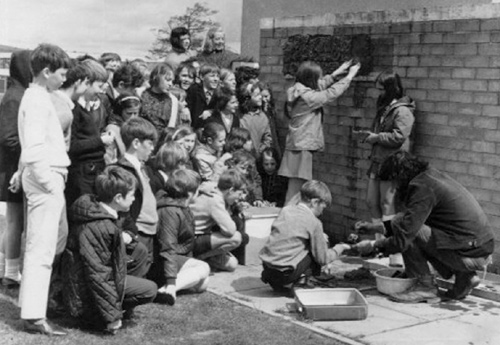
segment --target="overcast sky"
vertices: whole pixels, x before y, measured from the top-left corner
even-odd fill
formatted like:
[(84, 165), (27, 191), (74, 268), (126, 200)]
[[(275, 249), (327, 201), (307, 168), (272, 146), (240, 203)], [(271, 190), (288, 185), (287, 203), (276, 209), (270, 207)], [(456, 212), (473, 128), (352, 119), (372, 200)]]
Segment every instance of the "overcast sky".
[(0, 0), (0, 44), (32, 49), (39, 43), (44, 42), (56, 44), (68, 51), (88, 52), (93, 55), (99, 55), (105, 51), (117, 52), (125, 57), (145, 57), (155, 39), (155, 31), (165, 25), (171, 16), (185, 13), (187, 7), (191, 7), (197, 2), (206, 2), (209, 8), (220, 12), (212, 18), (221, 23), (225, 29), (227, 44), (239, 53), (241, 34), (242, 0), (105, 0)]

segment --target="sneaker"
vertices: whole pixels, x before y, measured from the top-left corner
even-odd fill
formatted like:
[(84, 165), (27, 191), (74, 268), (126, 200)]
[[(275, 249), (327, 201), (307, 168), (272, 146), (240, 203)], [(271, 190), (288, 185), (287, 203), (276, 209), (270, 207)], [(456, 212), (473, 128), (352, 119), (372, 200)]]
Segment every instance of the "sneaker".
[(418, 283), (413, 286), (404, 292), (395, 294), (389, 295), (389, 299), (396, 302), (403, 303), (423, 303), (421, 302), (430, 303), (437, 303), (441, 301), (438, 295), (438, 291), (436, 287), (426, 285)]
[(172, 306), (175, 304), (176, 298), (175, 296), (169, 293), (162, 293), (158, 292), (155, 299), (155, 302), (162, 304), (166, 304)]
[(231, 262), (232, 260), (233, 262), (237, 261), (236, 257), (232, 254), (228, 252), (226, 252), (226, 253), (210, 257), (204, 260), (209, 264), (209, 265), (212, 269), (222, 271), (234, 271), (234, 267), (232, 267)]
[(468, 272), (455, 272), (455, 282), (453, 288), (449, 290), (444, 293), (444, 297), (450, 299), (461, 300), (468, 296), (472, 290), (480, 284), (480, 279), (473, 270)]

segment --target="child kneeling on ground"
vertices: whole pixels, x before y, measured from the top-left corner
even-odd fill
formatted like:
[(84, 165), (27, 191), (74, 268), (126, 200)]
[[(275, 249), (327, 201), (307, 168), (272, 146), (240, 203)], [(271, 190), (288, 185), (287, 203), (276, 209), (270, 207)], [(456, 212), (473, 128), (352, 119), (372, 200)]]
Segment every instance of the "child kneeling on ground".
[(202, 292), (207, 289), (210, 267), (206, 262), (192, 258), (195, 238), (195, 231), (194, 216), (189, 206), (197, 194), (201, 179), (197, 172), (185, 169), (178, 169), (171, 172), (164, 188), (157, 193), (157, 204), (159, 219), (157, 235), (155, 242), (155, 260), (148, 276), (160, 286), (156, 300), (171, 305), (175, 303), (177, 291), (186, 290), (196, 292)]
[(67, 279), (64, 291), (64, 299), (72, 316), (81, 318), (85, 321), (96, 326), (101, 326), (106, 331), (113, 334), (122, 326), (122, 321), (132, 317), (134, 308), (138, 305), (148, 303), (154, 300), (157, 292), (157, 285), (153, 282), (145, 279), (127, 275), (127, 262), (124, 243), (122, 237), (122, 230), (117, 226), (118, 212), (127, 212), (135, 197), (136, 179), (131, 173), (117, 166), (110, 166), (97, 176), (95, 184), (97, 196), (86, 194), (77, 199), (70, 209), (69, 215), (72, 220), (66, 249), (64, 253), (63, 264)]
[(325, 183), (316, 180), (312, 180), (305, 183), (300, 190), (301, 201), (296, 205), (287, 206), (282, 209), (272, 226), (271, 234), (266, 244), (261, 250), (259, 255), (263, 263), (262, 281), (269, 284), (275, 290), (282, 290), (287, 284), (292, 284), (296, 287), (307, 284), (308, 277), (321, 274), (321, 267), (330, 263), (338, 258), (349, 246), (344, 244), (338, 244), (329, 250), (322, 224), (318, 218), (332, 201), (331, 193)]

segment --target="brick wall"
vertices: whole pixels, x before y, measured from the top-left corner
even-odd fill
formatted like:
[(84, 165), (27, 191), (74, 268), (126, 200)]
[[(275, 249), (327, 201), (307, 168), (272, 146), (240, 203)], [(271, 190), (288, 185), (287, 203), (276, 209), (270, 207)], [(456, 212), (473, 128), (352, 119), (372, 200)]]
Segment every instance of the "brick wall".
[[(278, 113), (282, 114), (285, 91), (294, 81), (282, 75), (282, 46), (289, 36), (296, 34), (329, 34), (340, 35), (369, 34), (374, 44), (374, 72), (368, 76), (356, 79), (348, 91), (333, 104), (325, 109), (324, 127), (326, 142), (326, 151), (315, 155), (314, 166), (314, 177), (327, 183), (334, 195), (334, 202), (324, 215), (325, 229), (337, 239), (342, 239), (350, 230), (356, 220), (369, 217), (364, 200), (366, 192), (369, 145), (357, 143), (351, 136), (352, 128), (369, 127), (375, 114), (375, 104), (378, 94), (373, 79), (382, 70), (392, 68), (400, 74), (407, 92), (417, 103), (414, 152), (428, 161), (435, 167), (450, 174), (472, 192), (485, 210), (495, 231), (497, 250), (495, 254), (493, 271), (500, 271), (500, 133), (499, 128), (500, 106), (498, 93), (500, 89), (500, 6), (495, 4), (480, 6), (414, 11), (359, 13), (305, 17), (265, 19), (261, 21), (260, 43), (262, 78), (271, 84), (277, 101)], [(281, 136), (286, 135), (286, 121), (280, 116), (279, 123)], [(364, 98), (360, 105), (353, 101), (353, 95)]]

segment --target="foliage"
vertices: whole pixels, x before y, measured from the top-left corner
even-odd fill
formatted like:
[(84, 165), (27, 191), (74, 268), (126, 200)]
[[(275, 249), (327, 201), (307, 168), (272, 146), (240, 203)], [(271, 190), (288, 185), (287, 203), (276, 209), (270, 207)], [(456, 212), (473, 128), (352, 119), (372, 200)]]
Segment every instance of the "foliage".
[(156, 39), (150, 52), (154, 56), (160, 58), (165, 56), (171, 50), (170, 39), (171, 30), (177, 27), (186, 27), (191, 33), (192, 48), (197, 49), (202, 46), (204, 33), (212, 26), (219, 25), (211, 17), (219, 12), (218, 11), (209, 9), (207, 4), (196, 2), (193, 7), (187, 7), (186, 13), (182, 15), (172, 16), (164, 27), (158, 30)]

